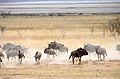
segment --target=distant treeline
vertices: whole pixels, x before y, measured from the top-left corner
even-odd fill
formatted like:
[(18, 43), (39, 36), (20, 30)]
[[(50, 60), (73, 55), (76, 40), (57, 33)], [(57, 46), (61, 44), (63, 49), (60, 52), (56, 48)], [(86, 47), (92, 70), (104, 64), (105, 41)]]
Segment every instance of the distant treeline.
[[(30, 14), (26, 13), (16, 14), (9, 14), (9, 16), (13, 15), (16, 16), (22, 15), (27, 16), (60, 16), (73, 15), (96, 15), (109, 14), (120, 14), (120, 12), (116, 12), (114, 13), (34, 13)], [(0, 15), (2, 15), (1, 13)]]

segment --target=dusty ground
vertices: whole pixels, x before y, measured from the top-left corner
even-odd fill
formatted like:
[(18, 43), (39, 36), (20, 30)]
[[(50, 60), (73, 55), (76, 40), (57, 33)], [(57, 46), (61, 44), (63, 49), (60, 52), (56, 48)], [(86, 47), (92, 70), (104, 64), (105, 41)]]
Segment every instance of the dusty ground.
[[(120, 43), (120, 37), (118, 36), (117, 35), (116, 40), (109, 34), (108, 30), (104, 30), (104, 26), (108, 23), (108, 20), (114, 18), (112, 17), (120, 16), (120, 14), (107, 14), (103, 15), (89, 15), (69, 16), (18, 16), (10, 16), (7, 18), (2, 18), (0, 15), (0, 25), (5, 26), (7, 26), (6, 27), (3, 33), (0, 33), (0, 45), (3, 45), (2, 46), (6, 43), (12, 43), (16, 45), (21, 45), (30, 49), (27, 50), (30, 52), (31, 56), (26, 57), (23, 61), (22, 65), (18, 64), (18, 61), (14, 62), (7, 63), (7, 59), (5, 53), (4, 54), (5, 56), (3, 62), (2, 67), (0, 70), (0, 79), (52, 79), (90, 79), (88, 78), (97, 79), (120, 79), (120, 56), (119, 51), (116, 51), (116, 44)], [(76, 65), (72, 65), (72, 64), (71, 60), (68, 60), (71, 51), (78, 48), (78, 47), (82, 47), (87, 43), (94, 44), (106, 48), (108, 55), (106, 58), (106, 61), (97, 61), (97, 57), (95, 54), (91, 54), (88, 56), (84, 56), (82, 59), (82, 64), (80, 65), (77, 64), (77, 60), (75, 61)], [(51, 41), (56, 41), (64, 44), (65, 46), (69, 48), (69, 53), (64, 55), (58, 56), (54, 59), (46, 59), (46, 55), (43, 52), (43, 51)], [(41, 64), (37, 65), (35, 65), (34, 57), (33, 57), (36, 51), (38, 51), (42, 52)], [(93, 32), (92, 33), (91, 28), (95, 27)], [(92, 59), (92, 61), (89, 60)]]
[(25, 63), (21, 65), (15, 65), (14, 63), (14, 67), (8, 68), (4, 67), (0, 69), (0, 79), (52, 79), (50, 78), (57, 79), (82, 79), (80, 78), (85, 79), (90, 79), (88, 78), (95, 79), (119, 79), (120, 77), (120, 61), (116, 61), (118, 60), (114, 61), (82, 61), (82, 64), (80, 65), (72, 65), (72, 64), (69, 60), (69, 64), (48, 64), (42, 63), (39, 65), (31, 64), (27, 64)]
[[(52, 58), (52, 55), (49, 60), (46, 55), (46, 54), (43, 53), (42, 56), (40, 63), (41, 64), (36, 64), (33, 56), (35, 55), (31, 53), (31, 56), (29, 56), (24, 59), (23, 60), (23, 64), (19, 64), (17, 59), (15, 62), (11, 62), (7, 63), (7, 60), (5, 56), (2, 66), (2, 68), (0, 70), (0, 79), (52, 79), (50, 78), (55, 79), (89, 79), (119, 79), (120, 77), (120, 57), (119, 53), (113, 54), (113, 53), (108, 55), (106, 58), (106, 61), (97, 61), (97, 56), (94, 54), (89, 55), (91, 56), (85, 56), (82, 58), (82, 62), (81, 65), (78, 65), (78, 59), (75, 60), (75, 65), (72, 65), (72, 63), (71, 59), (69, 60), (68, 61), (69, 55), (69, 54), (58, 55), (56, 58)], [(93, 60), (90, 60), (91, 59)]]

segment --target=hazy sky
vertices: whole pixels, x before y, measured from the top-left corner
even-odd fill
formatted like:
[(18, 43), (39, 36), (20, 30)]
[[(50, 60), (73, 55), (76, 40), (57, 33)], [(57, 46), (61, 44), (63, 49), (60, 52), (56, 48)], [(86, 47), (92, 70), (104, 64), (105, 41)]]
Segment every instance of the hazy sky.
[(101, 2), (106, 1), (119, 1), (120, 3), (120, 0), (0, 0), (0, 2), (23, 2), (36, 1), (103, 1)]

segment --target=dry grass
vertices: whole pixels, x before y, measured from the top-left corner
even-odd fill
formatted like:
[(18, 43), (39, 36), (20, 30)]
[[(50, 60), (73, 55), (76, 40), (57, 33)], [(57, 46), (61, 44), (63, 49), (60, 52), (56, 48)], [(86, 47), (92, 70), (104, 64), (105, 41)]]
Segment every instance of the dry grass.
[[(7, 42), (11, 42), (16, 44), (20, 44), (24, 45), (28, 47), (29, 45), (29, 47), (32, 46), (28, 43), (31, 43), (32, 45), (36, 44), (35, 45), (39, 43), (37, 42), (41, 42), (39, 44), (43, 45), (42, 46), (42, 47), (46, 47), (46, 44), (50, 42), (55, 40), (63, 43), (68, 46), (68, 47), (73, 48), (77, 47), (79, 45), (79, 46), (83, 45), (85, 43), (91, 43), (104, 44), (104, 39), (106, 43), (109, 39), (109, 42), (111, 42), (111, 40), (107, 34), (108, 32), (106, 34), (106, 38), (103, 37), (103, 29), (104, 25), (108, 22), (108, 20), (116, 16), (120, 16), (119, 14), (106, 14), (104, 15), (90, 15), (68, 16), (10, 16), (7, 18), (2, 18), (0, 15), (0, 24), (6, 26), (6, 29), (4, 33), (0, 35), (0, 44), (2, 44), (2, 45)], [(94, 27), (94, 32), (92, 35), (91, 28)], [(73, 46), (72, 41), (73, 41), (78, 45), (74, 46), (76, 45)], [(92, 40), (87, 40), (90, 39)], [(40, 45), (39, 47), (41, 47)]]
[(100, 77), (98, 78), (105, 77), (105, 79), (112, 77), (110, 78), (116, 78), (114, 79), (120, 78), (120, 63), (119, 61), (109, 62), (108, 61), (104, 62), (97, 62), (99, 61), (92, 62), (88, 61), (90, 62), (82, 62), (82, 65), (67, 65), (61, 64), (63, 65), (57, 64), (49, 64), (33, 65), (27, 65), (25, 64), (21, 65), (17, 65), (17, 68), (4, 68), (0, 69), (1, 73), (0, 74), (2, 77), (10, 76), (11, 77), (21, 76), (18, 78), (34, 78), (32, 79), (39, 77), (41, 78), (42, 77), (45, 79), (47, 78), (48, 79), (53, 77), (54, 79), (54, 77), (58, 79), (58, 78), (62, 79), (60, 78), (79, 78), (83, 77), (84, 79), (84, 77), (89, 78), (95, 78)]
[[(117, 37), (117, 40), (114, 40), (113, 37), (109, 36), (108, 32), (106, 32), (106, 36), (104, 38), (103, 34), (103, 30), (104, 26), (108, 21), (110, 19), (116, 16), (120, 16), (120, 14), (106, 14), (104, 15), (92, 15), (66, 16), (52, 16), (54, 17), (48, 16), (10, 16), (7, 18), (2, 18), (0, 15), (0, 25), (5, 25), (6, 29), (3, 34), (1, 32), (0, 37), (0, 45), (2, 45), (8, 42), (15, 44), (19, 44), (26, 47), (29, 47), (30, 50), (43, 50), (46, 46), (47, 48), (47, 43), (49, 43), (52, 41), (56, 41), (62, 43), (70, 49), (69, 52), (74, 49), (81, 47), (86, 43), (99, 44), (104, 47), (106, 47), (110, 52), (116, 44), (117, 43), (119, 43), (119, 39), (120, 37)], [(119, 61), (115, 61), (95, 62), (90, 62), (92, 61), (84, 62), (83, 60), (82, 65), (72, 65), (72, 62), (66, 65), (64, 64), (42, 64), (38, 65), (28, 64), (18, 65), (14, 68), (4, 68), (4, 67), (0, 69), (0, 78), (7, 79), (15, 79), (13, 78), (20, 79), (51, 79), (49, 78), (58, 79), (67, 79), (65, 78), (72, 79), (78, 79), (80, 78), (87, 79), (91, 78), (96, 79), (119, 79), (120, 77), (120, 63)], [(92, 35), (91, 28), (94, 27), (94, 31)], [(30, 51), (30, 53), (34, 53), (32, 52)]]
[(54, 29), (52, 30), (56, 29), (54, 30), (59, 29), (65, 29), (69, 30), (74, 28), (75, 29), (84, 28), (88, 28), (90, 26), (95, 26), (95, 27), (97, 26), (101, 28), (102, 25), (103, 27), (103, 23), (107, 23), (107, 19), (108, 20), (116, 16), (119, 16), (119, 14), (113, 15), (115, 14), (109, 14), (107, 15), (88, 15), (84, 16), (86, 15), (73, 16), (75, 15), (71, 16), (73, 15), (69, 16), (52, 16), (54, 17), (50, 16), (11, 16), (6, 19), (0, 18), (1, 24), (4, 25), (4, 24), (6, 25), (8, 29), (13, 29), (14, 31), (15, 27), (17, 29), (25, 29), (26, 31), (26, 28), (31, 29), (49, 29), (47, 30)]

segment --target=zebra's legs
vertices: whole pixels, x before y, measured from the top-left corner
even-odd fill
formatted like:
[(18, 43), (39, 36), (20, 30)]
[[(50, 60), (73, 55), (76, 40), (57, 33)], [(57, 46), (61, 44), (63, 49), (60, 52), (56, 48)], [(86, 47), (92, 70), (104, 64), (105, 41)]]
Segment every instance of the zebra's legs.
[(100, 58), (99, 55), (98, 53), (98, 55), (98, 62)]
[(103, 60), (105, 60), (105, 55), (103, 55)]
[(14, 62), (16, 62), (16, 57), (14, 57)]

